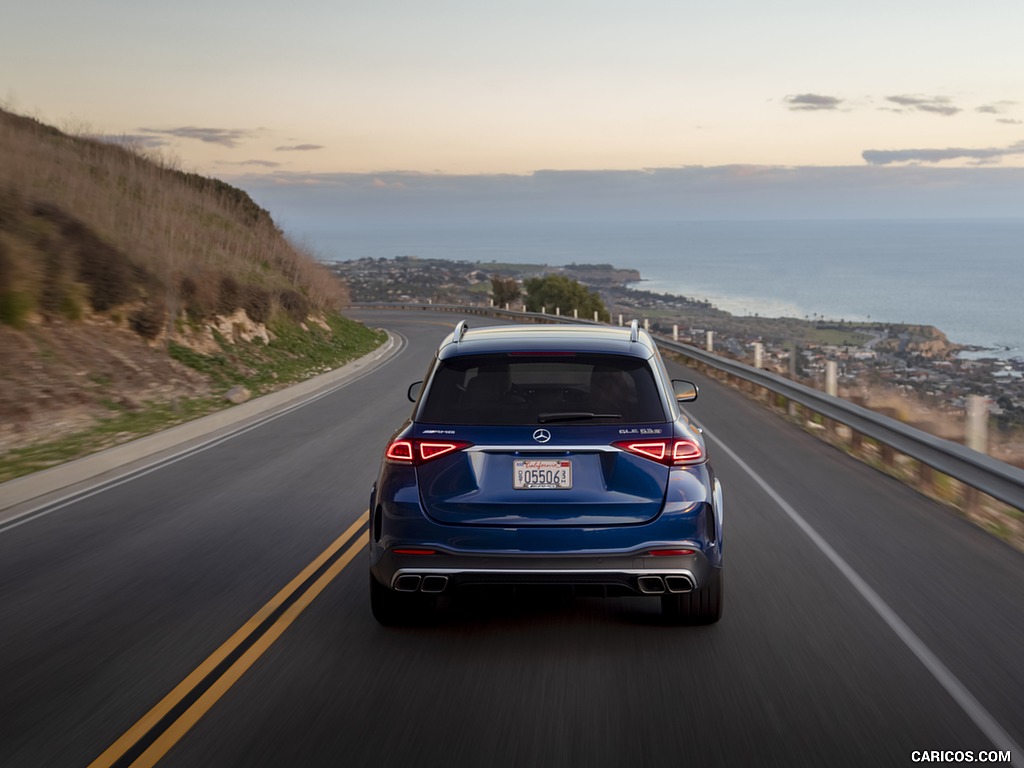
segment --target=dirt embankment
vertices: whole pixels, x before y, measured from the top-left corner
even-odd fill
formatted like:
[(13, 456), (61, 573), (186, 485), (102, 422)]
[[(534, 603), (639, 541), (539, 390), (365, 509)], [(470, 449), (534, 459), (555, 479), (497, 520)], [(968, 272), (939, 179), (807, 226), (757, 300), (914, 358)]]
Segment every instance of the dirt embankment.
[(0, 377), (0, 453), (47, 439), (54, 439), (87, 428), (112, 412), (141, 410), (145, 404), (174, 402), (178, 398), (208, 396), (212, 391), (206, 376), (170, 358), (162, 349), (149, 346), (135, 333), (111, 322), (92, 321), (83, 323), (46, 323), (20, 332), (0, 324), (0, 358), (4, 359)]

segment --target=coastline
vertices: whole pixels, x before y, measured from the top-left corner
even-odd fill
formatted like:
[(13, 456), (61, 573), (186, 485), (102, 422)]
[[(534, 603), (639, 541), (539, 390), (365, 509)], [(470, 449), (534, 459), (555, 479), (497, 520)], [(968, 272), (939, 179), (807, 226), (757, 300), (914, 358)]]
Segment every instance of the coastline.
[(982, 355), (1008, 359), (1024, 355), (1024, 325), (1015, 320), (1024, 271), (1019, 245), (1024, 239), (1024, 220), (937, 220), (909, 219), (761, 221), (611, 220), (507, 221), (482, 224), (451, 220), (422, 224), (402, 221), (383, 232), (379, 227), (350, 227), (319, 232), (316, 239), (325, 260), (410, 254), (425, 259), (451, 259), (477, 262), (486, 268), (488, 262), (546, 263), (556, 267), (582, 262), (611, 264), (640, 270), (644, 281), (637, 287), (704, 299), (737, 315), (810, 317), (938, 326), (954, 342), (986, 350)]

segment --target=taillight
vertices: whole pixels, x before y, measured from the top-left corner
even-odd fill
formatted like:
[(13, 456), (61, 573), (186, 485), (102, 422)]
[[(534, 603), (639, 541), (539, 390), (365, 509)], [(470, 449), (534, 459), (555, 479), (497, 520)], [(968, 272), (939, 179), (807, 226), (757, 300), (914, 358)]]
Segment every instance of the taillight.
[(386, 459), (393, 462), (417, 465), (427, 462), (453, 452), (461, 450), (471, 446), (471, 443), (460, 441), (433, 441), (414, 438), (404, 438), (392, 442), (387, 448), (385, 454)]
[(647, 440), (620, 441), (613, 443), (614, 446), (626, 451), (658, 462), (670, 466), (677, 466), (693, 464), (704, 460), (704, 454), (701, 447), (696, 441), (688, 439), (655, 439)]

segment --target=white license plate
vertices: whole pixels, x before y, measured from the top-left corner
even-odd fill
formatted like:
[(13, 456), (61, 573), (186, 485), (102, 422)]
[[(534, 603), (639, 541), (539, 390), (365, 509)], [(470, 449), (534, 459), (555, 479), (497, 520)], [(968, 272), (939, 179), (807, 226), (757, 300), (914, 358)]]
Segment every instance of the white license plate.
[(513, 473), (513, 489), (572, 489), (572, 462), (568, 460), (540, 460), (528, 459), (526, 460), (514, 460)]

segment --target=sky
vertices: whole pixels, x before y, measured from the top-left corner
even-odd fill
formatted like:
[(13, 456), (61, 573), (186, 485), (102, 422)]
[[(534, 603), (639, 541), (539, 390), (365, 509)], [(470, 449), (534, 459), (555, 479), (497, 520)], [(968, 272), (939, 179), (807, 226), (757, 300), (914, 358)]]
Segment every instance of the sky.
[[(852, 2), (733, 0), (702, 4), (685, 0), (520, 0), (502, 3), (461, 0), (296, 0), (288, 4), (258, 0), (184, 0), (158, 5), (121, 0), (0, 0), (0, 105), (68, 130), (132, 143), (184, 168), (237, 182), (257, 197), (294, 214), (313, 188), (381, 198), (381, 192), (457, 186), (453, 199), (521, 199), (558, 178), (578, 191), (611, 183), (617, 200), (641, 187), (644, 199), (657, 199), (671, 181), (696, 200), (709, 174), (748, 194), (739, 216), (782, 194), (792, 213), (825, 197), (833, 210), (851, 204), (848, 185), (863, 191), (860, 203), (913, 197), (911, 207), (978, 205), (978, 199), (995, 201), (998, 215), (1024, 215), (1024, 160), (1024, 4), (1019, 0)], [(935, 196), (935, 189), (952, 184), (959, 192)]]

